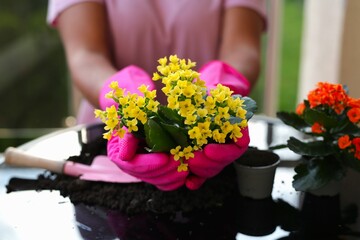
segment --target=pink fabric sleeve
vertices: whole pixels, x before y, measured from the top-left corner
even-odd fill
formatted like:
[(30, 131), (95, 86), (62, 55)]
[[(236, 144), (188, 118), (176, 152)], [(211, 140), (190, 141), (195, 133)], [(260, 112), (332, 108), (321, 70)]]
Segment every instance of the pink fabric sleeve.
[(251, 9), (258, 13), (263, 19), (264, 23), (264, 32), (267, 28), (267, 11), (266, 0), (226, 0), (225, 2), (225, 6), (226, 8), (233, 7), (246, 7)]
[(65, 10), (67, 8), (78, 3), (89, 2), (103, 3), (104, 0), (49, 0), (48, 4), (47, 21), (48, 24), (53, 27), (56, 27), (57, 23), (57, 18), (61, 12)]

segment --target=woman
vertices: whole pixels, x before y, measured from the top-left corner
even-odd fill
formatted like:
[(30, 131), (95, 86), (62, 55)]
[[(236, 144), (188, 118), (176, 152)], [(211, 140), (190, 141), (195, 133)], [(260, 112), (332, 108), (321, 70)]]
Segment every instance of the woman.
[[(141, 83), (150, 81), (148, 76), (155, 72), (158, 59), (175, 53), (180, 58), (192, 59), (200, 68), (201, 77), (210, 88), (218, 83), (228, 86), (236, 93), (247, 95), (256, 82), (260, 69), (260, 54), (261, 36), (266, 27), (265, 0), (147, 0), (49, 0), (48, 23), (58, 29), (66, 52), (66, 57), (72, 78), (77, 87), (89, 103), (83, 102), (79, 112), (78, 123), (87, 123), (94, 121), (93, 112), (94, 108), (104, 108), (108, 105), (104, 99), (104, 93), (110, 80), (116, 80), (128, 90), (135, 90)], [(128, 133), (124, 139), (114, 138), (108, 143), (108, 155), (121, 169), (145, 181), (155, 185), (162, 190), (173, 190), (185, 184), (189, 189), (198, 189), (208, 177), (212, 177), (245, 152), (249, 143), (248, 130), (244, 129), (244, 136), (234, 144), (215, 144), (195, 153), (195, 157), (189, 161), (190, 172), (177, 172), (177, 163), (166, 153), (151, 153), (142, 158), (136, 154), (138, 140)], [(161, 89), (158, 84), (154, 88)]]
[(83, 104), (80, 113), (85, 114), (84, 107), (90, 113), (91, 119), (79, 115), (79, 123), (93, 121), (93, 107), (99, 107), (99, 93), (106, 79), (113, 75), (122, 68), (133, 64), (143, 69), (151, 75), (156, 70), (157, 60), (162, 57), (176, 54), (181, 58), (189, 58), (199, 66), (216, 59), (228, 63), (248, 79), (251, 86), (255, 85), (260, 69), (260, 41), (266, 23), (265, 12), (265, 0), (179, 0), (175, 1), (163, 0), (153, 0), (149, 1), (139, 0), (49, 0), (48, 23), (57, 28), (60, 34), (66, 53), (66, 57), (72, 78), (76, 86), (91, 105)]

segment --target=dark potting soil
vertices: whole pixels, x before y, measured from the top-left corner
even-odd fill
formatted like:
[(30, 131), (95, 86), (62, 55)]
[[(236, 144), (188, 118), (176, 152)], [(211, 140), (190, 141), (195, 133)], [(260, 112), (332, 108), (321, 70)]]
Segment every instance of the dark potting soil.
[[(235, 199), (238, 193), (236, 181), (236, 174), (232, 165), (228, 165), (221, 173), (214, 177), (207, 180), (199, 190), (188, 190), (185, 186), (173, 191), (164, 191), (158, 190), (155, 186), (143, 182), (127, 184), (88, 181), (60, 174), (56, 174), (51, 172), (45, 172), (33, 180), (28, 180), (16, 178), (11, 179), (7, 186), (8, 193), (25, 189), (42, 190), (58, 190), (62, 196), (68, 197), (74, 205), (82, 203), (91, 206), (97, 206), (119, 211), (129, 214), (134, 214), (146, 212), (161, 213), (171, 213), (179, 211), (186, 212), (191, 212), (195, 210), (204, 210), (222, 207), (226, 203)], [(96, 155), (102, 154), (106, 154), (106, 143), (102, 139), (88, 144), (84, 144), (80, 156), (72, 156), (67, 160), (89, 164)]]

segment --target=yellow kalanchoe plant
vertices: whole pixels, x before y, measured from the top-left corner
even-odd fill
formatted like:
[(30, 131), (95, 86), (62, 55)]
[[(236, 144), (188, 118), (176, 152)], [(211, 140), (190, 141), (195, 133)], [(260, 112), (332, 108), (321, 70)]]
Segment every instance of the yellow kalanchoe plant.
[(158, 60), (159, 65), (152, 79), (156, 81), (161, 80), (164, 85), (162, 91), (167, 97), (167, 106), (161, 105), (156, 99), (156, 90), (149, 90), (148, 86), (142, 85), (138, 88), (143, 96), (128, 92), (124, 89), (120, 89), (116, 80), (110, 84), (111, 91), (105, 97), (112, 98), (119, 107), (112, 106), (103, 111), (95, 109), (95, 115), (105, 123), (105, 128), (104, 138), (109, 139), (113, 137), (123, 137), (126, 131), (124, 127), (136, 136), (145, 139), (147, 144), (146, 150), (150, 152), (170, 152), (176, 161), (181, 161), (177, 171), (187, 171), (187, 161), (194, 156), (194, 151), (201, 150), (207, 143), (223, 143), (236, 140), (242, 137), (242, 129), (246, 127), (256, 108), (256, 103), (250, 98), (232, 94), (233, 92), (227, 87), (220, 84), (215, 88), (208, 91), (199, 73), (193, 70), (196, 64), (190, 60), (180, 59), (175, 55), (171, 55), (169, 59), (165, 57)]

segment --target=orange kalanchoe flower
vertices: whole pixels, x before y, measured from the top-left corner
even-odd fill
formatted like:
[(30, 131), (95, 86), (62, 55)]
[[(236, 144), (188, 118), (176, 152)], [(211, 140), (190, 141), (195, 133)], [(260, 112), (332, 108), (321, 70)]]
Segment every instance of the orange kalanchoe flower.
[(356, 157), (359, 161), (360, 159), (360, 137), (357, 137), (353, 139), (352, 142), (352, 143), (355, 147), (355, 155), (354, 153), (355, 159)]
[(298, 115), (302, 115), (306, 107), (304, 103), (305, 102), (300, 102), (302, 103), (299, 103), (296, 109), (296, 114)]
[(321, 133), (325, 132), (325, 130), (323, 126), (319, 123), (315, 122), (312, 126), (311, 129), (313, 133), (321, 134)]
[(360, 151), (360, 137), (357, 137), (353, 139), (352, 142), (352, 143), (355, 147), (356, 151)]
[(349, 152), (353, 154), (356, 159), (360, 160), (360, 137), (356, 137), (351, 140), (349, 135), (344, 135), (338, 139), (338, 147), (343, 150), (347, 148)]
[(308, 96), (309, 104), (310, 102), (310, 107), (313, 108), (320, 105), (326, 105), (334, 109), (337, 114), (340, 114), (345, 108), (347, 106), (348, 96), (341, 84), (333, 84), (324, 82), (320, 82), (317, 84), (317, 88), (309, 92)]
[(352, 123), (356, 123), (360, 121), (360, 108), (354, 108), (350, 109), (347, 113), (347, 116)]
[(360, 159), (360, 151), (356, 151), (355, 156), (354, 154), (355, 158), (357, 158), (359, 161)]
[(360, 108), (360, 98), (358, 99), (353, 98), (349, 97), (347, 104), (349, 107), (354, 108)]
[(344, 149), (352, 145), (352, 141), (350, 139), (349, 135), (345, 135), (341, 137), (338, 140), (338, 145), (340, 149)]

